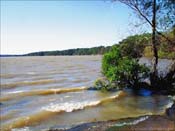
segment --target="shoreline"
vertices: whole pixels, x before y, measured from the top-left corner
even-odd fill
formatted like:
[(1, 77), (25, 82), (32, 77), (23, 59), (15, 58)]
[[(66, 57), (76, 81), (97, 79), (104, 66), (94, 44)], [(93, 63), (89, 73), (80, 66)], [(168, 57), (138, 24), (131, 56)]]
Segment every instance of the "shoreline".
[(175, 131), (175, 100), (173, 104), (170, 108), (168, 108), (166, 109), (164, 114), (162, 115), (148, 115), (131, 118), (124, 118), (116, 120), (102, 121), (86, 123), (81, 124), (68, 129), (61, 129), (55, 128), (47, 130), (50, 131), (166, 131), (164, 130), (171, 131)]

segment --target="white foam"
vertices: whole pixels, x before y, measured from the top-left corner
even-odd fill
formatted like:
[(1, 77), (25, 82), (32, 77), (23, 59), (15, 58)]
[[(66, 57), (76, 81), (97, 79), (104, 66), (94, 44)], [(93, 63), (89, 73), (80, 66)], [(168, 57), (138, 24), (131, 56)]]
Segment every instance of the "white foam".
[(167, 96), (172, 99), (174, 102), (175, 100), (175, 95), (172, 96), (172, 95)]
[(23, 128), (15, 128), (11, 130), (13, 131), (32, 131), (28, 128), (30, 127), (25, 127)]
[(37, 73), (35, 72), (27, 72), (28, 75), (35, 75)]
[[(109, 100), (116, 99), (119, 95), (122, 92), (118, 92), (117, 94), (103, 99), (94, 101), (90, 101), (76, 102), (69, 102), (61, 103), (57, 104), (51, 103), (47, 106), (40, 108), (43, 110), (53, 112), (60, 112), (62, 111), (67, 112), (71, 112), (75, 110), (78, 110), (83, 109), (87, 107), (91, 107), (96, 106), (104, 102)], [(61, 97), (61, 101), (63, 100)]]
[(70, 98), (72, 96), (63, 96), (66, 98)]
[(9, 94), (21, 93), (25, 91), (12, 91), (10, 92), (6, 92)]
[(167, 110), (169, 108), (173, 105), (174, 102), (172, 101), (165, 106)]
[(132, 125), (135, 125), (143, 121), (144, 121), (150, 117), (148, 116), (144, 116), (146, 117), (142, 117), (138, 119), (133, 121), (132, 123), (131, 121)]
[(120, 126), (131, 125), (135, 125), (143, 121), (144, 121), (150, 117), (148, 116), (144, 116), (146, 117), (142, 117), (135, 120), (131, 122), (124, 122), (115, 124), (115, 126)]
[(67, 103), (69, 102), (57, 104), (52, 103), (45, 107), (42, 107), (42, 110), (44, 110), (52, 112), (59, 112), (63, 111), (67, 112), (71, 112), (75, 110), (85, 109), (83, 108), (90, 106), (95, 106), (99, 104), (101, 102), (99, 101), (94, 101), (88, 102), (90, 101), (86, 101), (82, 102), (73, 102)]

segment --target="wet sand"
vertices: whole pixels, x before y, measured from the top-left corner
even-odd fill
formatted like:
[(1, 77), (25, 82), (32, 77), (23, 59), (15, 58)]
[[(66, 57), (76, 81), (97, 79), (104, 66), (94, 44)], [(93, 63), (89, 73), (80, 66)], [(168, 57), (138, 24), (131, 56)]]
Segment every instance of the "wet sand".
[[(69, 129), (66, 130), (69, 131), (175, 131), (175, 103), (169, 108), (168, 108), (164, 114), (165, 115), (161, 115), (143, 116), (135, 118), (128, 118), (117, 120), (106, 121), (98, 122), (87, 123), (79, 125)], [(48, 131), (62, 131), (65, 129), (51, 129)], [(141, 120), (142, 118), (147, 118), (142, 120)], [(121, 124), (121, 123), (126, 123), (122, 125)], [(129, 123), (133, 123), (132, 125)], [(137, 121), (140, 120), (139, 122)], [(128, 123), (130, 124), (127, 124)]]

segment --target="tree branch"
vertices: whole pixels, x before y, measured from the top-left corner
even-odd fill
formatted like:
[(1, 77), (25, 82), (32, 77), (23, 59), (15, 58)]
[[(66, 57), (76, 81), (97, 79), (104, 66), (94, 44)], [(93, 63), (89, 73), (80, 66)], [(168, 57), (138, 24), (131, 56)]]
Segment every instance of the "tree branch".
[(136, 10), (137, 12), (138, 10), (138, 13), (150, 24), (151, 28), (153, 25), (149, 19), (144, 15), (136, 5), (134, 5), (134, 6)]
[[(126, 5), (130, 8), (139, 13), (139, 15), (145, 19), (149, 24), (152, 28), (153, 26), (152, 22), (148, 19), (138, 7), (137, 4), (138, 4), (137, 1), (133, 1), (127, 0), (129, 1), (125, 0), (118, 0), (120, 2)], [(164, 38), (171, 44), (173, 43), (170, 39), (156, 29), (157, 34), (163, 37)], [(117, 1), (117, 0), (113, 0), (116, 1)]]

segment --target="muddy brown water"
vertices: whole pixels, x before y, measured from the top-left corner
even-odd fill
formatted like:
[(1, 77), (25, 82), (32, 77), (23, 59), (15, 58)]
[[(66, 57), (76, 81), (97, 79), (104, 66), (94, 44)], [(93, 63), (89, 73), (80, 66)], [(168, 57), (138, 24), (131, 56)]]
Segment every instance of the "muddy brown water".
[(133, 94), (120, 91), (116, 92), (105, 92), (85, 90), (90, 86), (92, 86), (95, 79), (102, 76), (101, 71), (101, 62), (102, 56), (46, 56), (42, 57), (15, 57), (1, 58), (1, 87), (0, 106), (1, 130), (33, 130), (31, 131), (46, 130), (56, 126), (61, 128), (82, 123), (100, 121), (111, 120), (130, 117), (135, 117), (143, 115), (159, 114), (163, 113), (166, 107), (172, 103), (171, 97), (158, 95), (145, 97), (139, 96), (134, 96)]

